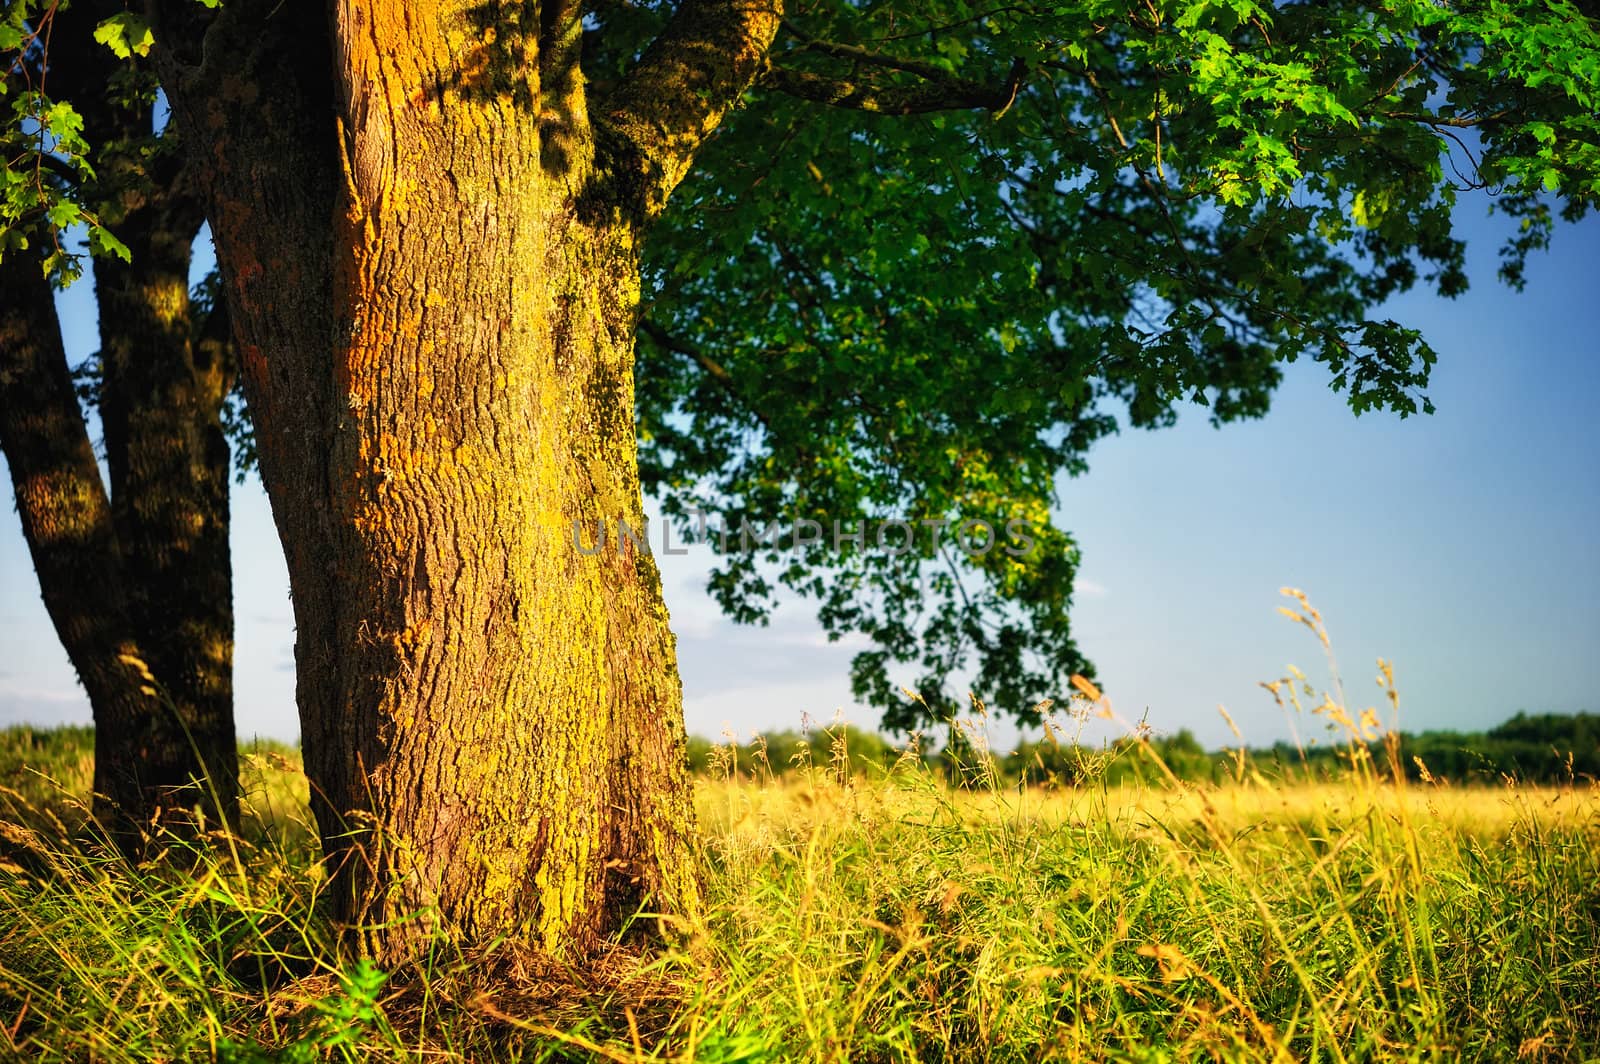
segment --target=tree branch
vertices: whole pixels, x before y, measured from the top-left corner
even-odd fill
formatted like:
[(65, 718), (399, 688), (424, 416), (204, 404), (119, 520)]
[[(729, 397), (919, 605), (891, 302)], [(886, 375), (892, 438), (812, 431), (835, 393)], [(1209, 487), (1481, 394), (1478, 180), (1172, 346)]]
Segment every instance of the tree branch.
[(782, 0), (683, 0), (668, 25), (605, 101), (605, 114), (597, 120), (611, 136), (608, 151), (612, 179), (631, 187), (631, 198), (646, 218), (659, 214), (669, 194), (687, 172), (699, 147), (762, 71), (781, 20)]
[(935, 64), (920, 60), (889, 55), (858, 46), (833, 42), (811, 36), (786, 19), (782, 23), (784, 29), (803, 43), (793, 51), (813, 51), (836, 58), (847, 59), (859, 64), (909, 73), (932, 82), (959, 82), (947, 70)]
[(648, 318), (641, 318), (638, 324), (638, 330), (664, 349), (688, 358), (701, 367), (707, 374), (722, 385), (731, 389), (733, 382), (732, 374), (719, 362), (714, 359), (701, 348), (669, 333), (657, 323)]
[(71, 187), (76, 188), (81, 188), (83, 184), (80, 173), (64, 160), (56, 156), (42, 151), (35, 158), (43, 169), (48, 171)]
[(1001, 114), (1010, 106), (1019, 90), (1026, 67), (1024, 61), (1017, 59), (1003, 84), (991, 85), (955, 78), (940, 72), (937, 80), (914, 86), (882, 85), (870, 79), (837, 79), (777, 65), (770, 66), (763, 80), (764, 84), (787, 95), (832, 106), (888, 115), (906, 115), (948, 110), (985, 110)]
[(638, 324), (638, 331), (666, 351), (689, 359), (697, 365), (732, 399), (743, 404), (770, 435), (774, 432), (771, 420), (765, 413), (743, 395), (733, 375), (726, 367), (711, 356), (702, 347), (669, 333), (657, 323), (647, 317), (641, 317)]
[(1486, 115), (1477, 115), (1450, 117), (1444, 117), (1427, 113), (1420, 113), (1391, 111), (1379, 112), (1384, 117), (1399, 121), (1409, 121), (1436, 128), (1449, 128), (1453, 129), (1472, 128), (1497, 121), (1511, 113), (1509, 107)]

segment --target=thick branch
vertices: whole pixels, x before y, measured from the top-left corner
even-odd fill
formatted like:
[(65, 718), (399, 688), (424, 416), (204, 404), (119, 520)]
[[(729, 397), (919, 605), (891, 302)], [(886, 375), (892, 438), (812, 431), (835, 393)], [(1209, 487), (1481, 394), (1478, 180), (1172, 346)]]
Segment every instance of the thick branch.
[(82, 182), (79, 172), (64, 160), (56, 156), (46, 153), (40, 153), (36, 158), (42, 168), (49, 171), (68, 185), (74, 187), (81, 187)]
[(633, 186), (636, 202), (647, 218), (659, 214), (669, 193), (686, 174), (700, 145), (718, 126), (726, 113), (761, 73), (781, 21), (782, 0), (684, 0), (665, 29), (608, 98), (602, 123), (619, 142), (611, 145), (613, 177)]
[(163, 88), (171, 92), (171, 82), (180, 71), (197, 84), (207, 82), (214, 84), (222, 75), (223, 61), (219, 53), (207, 48), (207, 35), (214, 25), (241, 18), (248, 1), (210, 9), (189, 0), (146, 0), (146, 15), (154, 25), (156, 45), (164, 55), (157, 56)]

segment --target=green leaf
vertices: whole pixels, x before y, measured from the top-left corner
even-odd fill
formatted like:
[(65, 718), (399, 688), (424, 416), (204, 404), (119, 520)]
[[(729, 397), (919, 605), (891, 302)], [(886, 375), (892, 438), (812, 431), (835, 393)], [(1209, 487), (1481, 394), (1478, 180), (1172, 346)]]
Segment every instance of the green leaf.
[(41, 124), (51, 136), (60, 140), (74, 140), (80, 135), (83, 128), (83, 118), (68, 101), (52, 101), (39, 117)]
[[(758, 87), (712, 138), (644, 249), (648, 320), (673, 342), (642, 338), (638, 371), (641, 473), (658, 497), (736, 526), (813, 514), (950, 518), (988, 514), (1026, 516), (1041, 535), (1030, 553), (970, 564), (972, 602), (918, 567), (931, 549), (925, 537), (903, 561), (870, 552), (820, 553), (766, 573), (733, 556), (713, 575), (712, 593), (736, 620), (760, 621), (778, 584), (816, 599), (829, 634), (862, 633), (873, 642), (852, 671), (858, 693), (889, 708), (904, 704), (887, 672), (915, 663), (917, 691), (932, 691), (970, 655), (981, 689), (1019, 713), (1080, 662), (1067, 619), (1076, 547), (1048, 518), (1058, 476), (1083, 472), (1095, 441), (1123, 426), (1167, 425), (1191, 399), (1220, 423), (1264, 414), (1287, 362), (1316, 360), (1356, 410), (1424, 411), (1432, 352), (1415, 332), (1367, 317), (1398, 293), (1427, 283), (1450, 295), (1465, 288), (1465, 252), (1450, 223), (1459, 183), (1501, 185), (1497, 208), (1523, 226), (1505, 258), (1513, 266), (1547, 243), (1556, 216), (1580, 216), (1600, 203), (1600, 38), (1569, 0), (1270, 4), (1262, 0), (1056, 0), (975, 14), (967, 0), (821, 1), (790, 14), (803, 33), (991, 82), (1017, 58), (1038, 59), (1004, 117), (953, 109), (898, 120), (818, 107)], [(599, 69), (624, 69), (658, 27), (634, 5), (606, 5), (593, 39)], [(814, 52), (796, 57), (821, 77), (862, 77), (854, 65)], [(1459, 121), (1477, 122), (1472, 160), (1439, 133)], [(885, 87), (912, 80), (875, 71)], [(612, 35), (628, 19), (639, 33)]]
[(83, 215), (81, 209), (77, 204), (70, 201), (63, 200), (55, 203), (47, 210), (46, 215), (51, 224), (59, 229), (67, 228), (79, 221)]
[(124, 12), (107, 18), (97, 25), (93, 35), (96, 41), (110, 48), (118, 58), (127, 59), (135, 55), (146, 56), (153, 44), (153, 36), (147, 19), (129, 12)]
[(113, 256), (126, 263), (131, 261), (131, 250), (113, 234), (98, 223), (89, 228), (88, 239), (91, 254), (97, 256)]

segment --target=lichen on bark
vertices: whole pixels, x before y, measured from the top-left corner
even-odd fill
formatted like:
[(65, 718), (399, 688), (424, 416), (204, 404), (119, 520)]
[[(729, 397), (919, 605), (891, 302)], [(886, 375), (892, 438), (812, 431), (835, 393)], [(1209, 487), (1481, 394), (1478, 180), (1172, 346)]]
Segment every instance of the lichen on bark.
[[(298, 701), (316, 814), (335, 875), (336, 912), (368, 951), (395, 963), (438, 935), (476, 944), (507, 936), (570, 958), (594, 951), (642, 906), (692, 924), (702, 909), (674, 644), (654, 562), (632, 549), (582, 556), (572, 544), (573, 521), (642, 524), (632, 373), (640, 239), (701, 141), (757, 74), (778, 22), (776, 3), (688, 3), (627, 81), (595, 108), (577, 62), (582, 27), (576, 5), (335, 2), (330, 23), (253, 0), (233, 0), (209, 20), (166, 3), (159, 59), (178, 122), (212, 166), (207, 194), (259, 437), (262, 472), (287, 551), (297, 623)], [(243, 48), (226, 78), (194, 58)], [(301, 79), (264, 75), (282, 61), (300, 64)], [(326, 54), (328, 78), (306, 56)]]

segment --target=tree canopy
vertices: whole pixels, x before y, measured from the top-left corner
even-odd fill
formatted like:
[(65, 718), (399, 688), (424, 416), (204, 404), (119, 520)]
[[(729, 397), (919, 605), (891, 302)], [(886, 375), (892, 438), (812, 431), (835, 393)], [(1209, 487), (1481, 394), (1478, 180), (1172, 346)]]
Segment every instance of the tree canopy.
[[(913, 726), (925, 707), (950, 708), (949, 677), (972, 669), (974, 691), (1024, 720), (1074, 672), (1093, 675), (1074, 642), (1069, 613), (1078, 547), (1049, 513), (1058, 477), (1082, 472), (1094, 441), (1123, 426), (1158, 427), (1196, 403), (1218, 424), (1265, 413), (1287, 362), (1315, 360), (1355, 410), (1430, 411), (1426, 388), (1436, 354), (1422, 335), (1380, 313), (1386, 298), (1420, 284), (1454, 297), (1468, 286), (1451, 214), (1462, 194), (1484, 191), (1520, 228), (1502, 251), (1502, 277), (1514, 285), (1559, 218), (1579, 219), (1600, 199), (1600, 36), (1593, 15), (1567, 0), (1260, 4), (1244, 0), (1076, 0), (1059, 3), (815, 0), (788, 9), (753, 90), (726, 116), (646, 241), (638, 382), (641, 478), (686, 532), (815, 520), (823, 531), (813, 542), (722, 554), (710, 590), (735, 620), (762, 621), (782, 585), (815, 601), (829, 635), (868, 635), (852, 671), (856, 694), (885, 708), (889, 727)], [(124, 254), (74, 108), (31, 77), (58, 3), (15, 2), (0, 25), (7, 103), (1, 252), (83, 230), (94, 253)], [(601, 115), (672, 15), (671, 4), (600, 2), (584, 8), (581, 61)], [(954, 534), (967, 519), (1031, 529), (1027, 551), (966, 552)], [(149, 50), (152, 24), (129, 11), (104, 20), (96, 37), (124, 57)], [(913, 550), (881, 550), (872, 530), (879, 521), (907, 521)], [(155, 81), (135, 63), (106, 92), (152, 93)], [(67, 240), (45, 265), (62, 282), (80, 268)], [(921, 701), (906, 701), (891, 677), (913, 664)]]
[[(1381, 314), (1385, 299), (1420, 284), (1452, 297), (1468, 287), (1451, 213), (1463, 194), (1483, 191), (1519, 228), (1502, 252), (1502, 277), (1520, 285), (1525, 256), (1546, 244), (1557, 218), (1580, 219), (1600, 198), (1600, 32), (1572, 3), (1253, 3), (1249, 2), (849, 3), (824, 1), (790, 10), (758, 90), (725, 122), (649, 243), (639, 369), (644, 479), (673, 512), (730, 527), (801, 513), (826, 527), (843, 515), (949, 522), (1024, 518), (1038, 531), (1026, 556), (935, 547), (930, 524), (905, 555), (823, 541), (795, 552), (728, 553), (713, 577), (712, 592), (737, 619), (764, 617), (779, 583), (818, 601), (829, 634), (866, 633), (876, 645), (855, 658), (855, 693), (887, 708), (890, 727), (914, 725), (925, 704), (904, 699), (890, 678), (896, 663), (917, 663), (926, 705), (950, 707), (945, 678), (969, 666), (982, 696), (1023, 720), (1073, 672), (1092, 673), (1073, 642), (1069, 606), (1078, 548), (1049, 513), (1058, 475), (1082, 472), (1094, 441), (1121, 426), (1160, 427), (1196, 403), (1218, 424), (1264, 414), (1287, 362), (1315, 360), (1355, 411), (1431, 412), (1426, 389), (1436, 353), (1418, 332)], [(601, 32), (644, 17), (630, 7), (600, 10)]]

